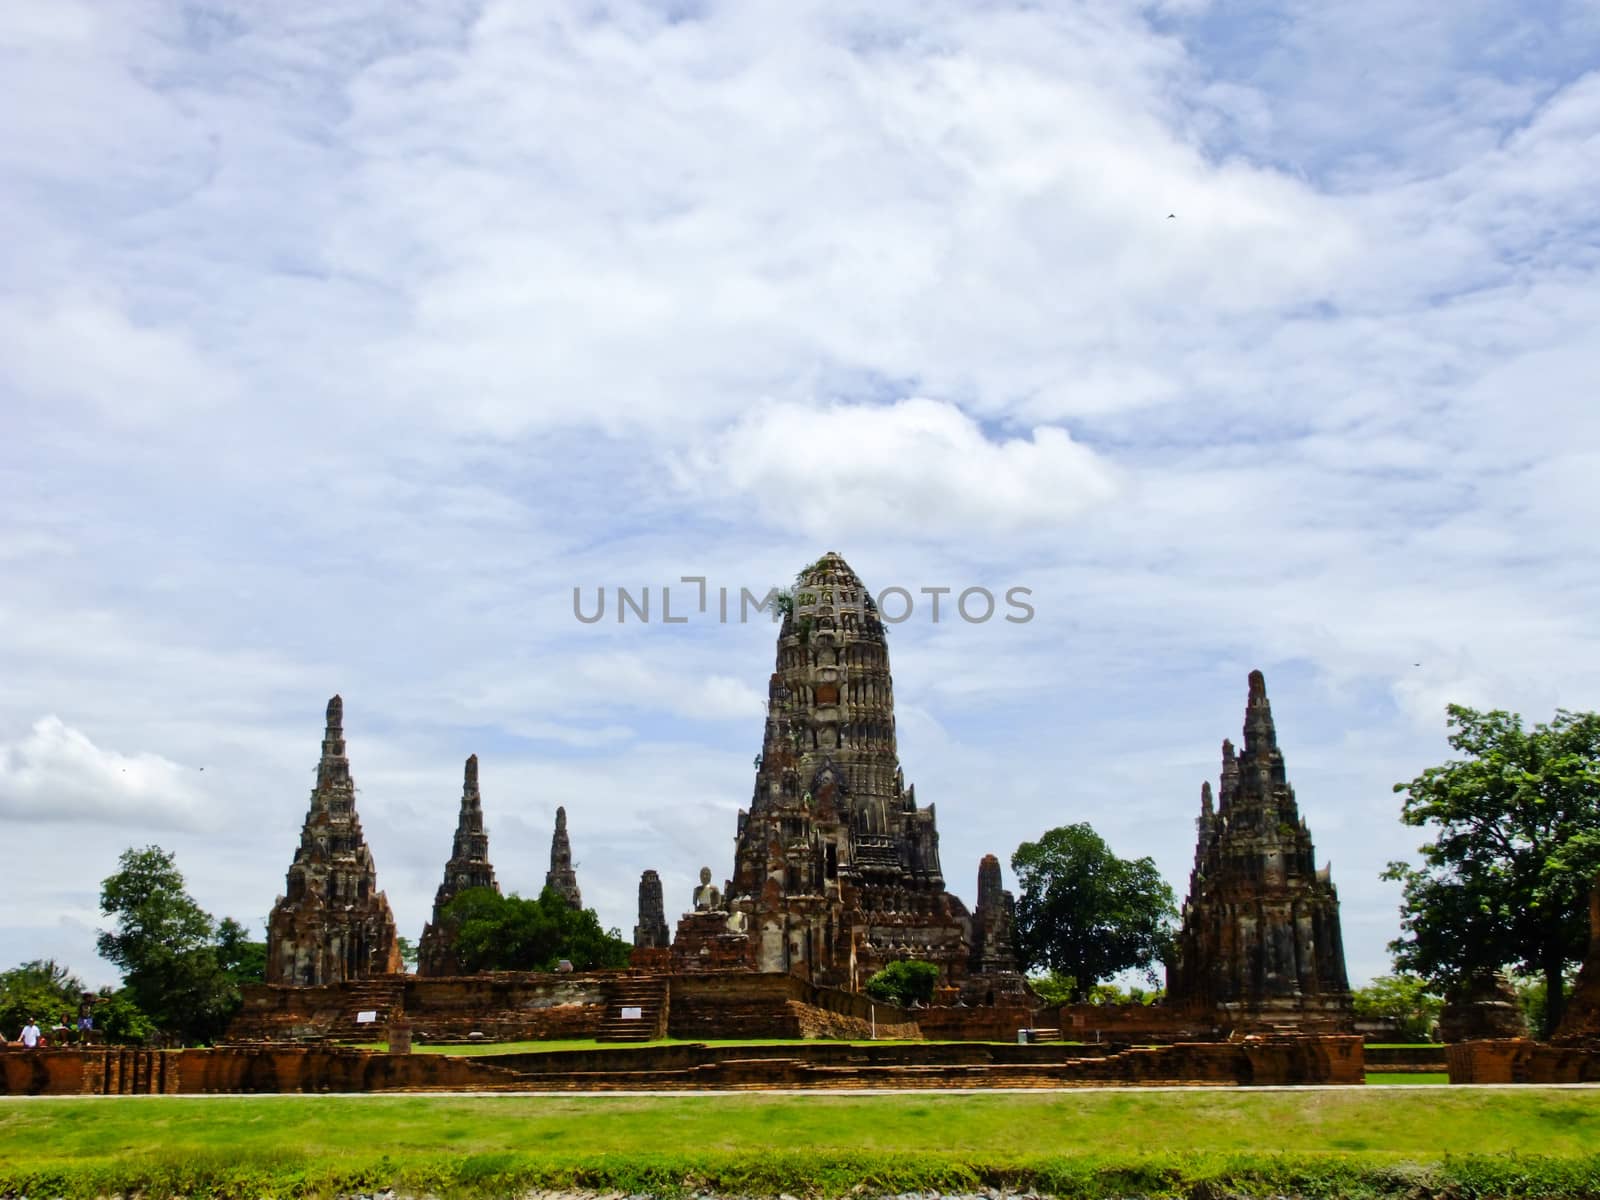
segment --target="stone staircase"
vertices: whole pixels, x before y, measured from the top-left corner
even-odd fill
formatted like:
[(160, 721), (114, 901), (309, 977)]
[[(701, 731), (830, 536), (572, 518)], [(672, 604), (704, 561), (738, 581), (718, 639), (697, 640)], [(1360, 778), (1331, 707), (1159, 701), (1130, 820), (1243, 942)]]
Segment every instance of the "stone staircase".
[[(402, 979), (374, 978), (350, 981), (344, 987), (341, 997), (341, 1007), (335, 1027), (329, 1033), (336, 1038), (360, 1037), (372, 1040), (381, 1040), (385, 1037), (388, 1023), (392, 1015), (402, 1008), (405, 983)], [(376, 1020), (369, 1023), (358, 1022), (357, 1015), (365, 1011), (376, 1012)]]
[[(596, 1036), (596, 1041), (618, 1043), (651, 1041), (665, 1036), (669, 1001), (668, 984), (660, 975), (620, 978), (611, 987), (606, 1009)], [(624, 1009), (639, 1009), (638, 1017), (623, 1017)]]

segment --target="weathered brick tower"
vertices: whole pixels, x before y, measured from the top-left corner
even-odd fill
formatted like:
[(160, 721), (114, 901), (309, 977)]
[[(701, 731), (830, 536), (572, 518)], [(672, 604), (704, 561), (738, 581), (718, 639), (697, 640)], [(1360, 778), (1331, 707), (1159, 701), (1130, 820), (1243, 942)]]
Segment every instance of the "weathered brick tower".
[(977, 902), (973, 915), (969, 968), (971, 975), (962, 989), (964, 1002), (984, 1004), (1031, 999), (1025, 980), (1017, 969), (1013, 946), (1014, 898), (1002, 885), (1001, 865), (996, 855), (988, 854), (981, 859), (979, 867)]
[(374, 863), (355, 810), (355, 788), (346, 755), (342, 727), (342, 699), (336, 695), (328, 702), (321, 756), (299, 847), (287, 874), (287, 894), (278, 898), (269, 917), (267, 983), (303, 985), (330, 983), (402, 971), (394, 919), (385, 895), (377, 887)]
[(545, 883), (546, 888), (554, 888), (573, 909), (582, 909), (581, 896), (572, 860), (572, 853), (567, 831), (567, 820), (564, 807), (558, 807), (552, 839), (550, 864)]
[(462, 796), (451, 856), (445, 866), (443, 879), (436, 892), (431, 921), (426, 924), (418, 948), (418, 975), (432, 976), (458, 974), (462, 968), (455, 951), (454, 931), (443, 917), (443, 910), (459, 893), (474, 888), (489, 888), (500, 891), (488, 855), (488, 837), (484, 826), (476, 754), (465, 761)]
[(1243, 750), (1236, 758), (1231, 742), (1224, 740), (1220, 790), (1214, 811), (1209, 782), (1203, 786), (1197, 850), (1174, 961), (1168, 968), (1169, 1003), (1219, 1011), (1221, 1019), (1240, 1025), (1346, 1025), (1351, 1007), (1336, 893), (1328, 867), (1316, 868), (1312, 839), (1289, 785), (1261, 672), (1250, 673)]
[(800, 574), (779, 632), (763, 739), (750, 808), (739, 813), (735, 870), (725, 901), (731, 927), (748, 935), (750, 964), (760, 971), (793, 972), (826, 985), (858, 988), (881, 966), (901, 957), (938, 963), (945, 984), (958, 984), (970, 972), (972, 921), (961, 901), (944, 889), (934, 808), (918, 808), (914, 788), (906, 787), (897, 757), (892, 685), (884, 627), (861, 581), (839, 555), (829, 552)]

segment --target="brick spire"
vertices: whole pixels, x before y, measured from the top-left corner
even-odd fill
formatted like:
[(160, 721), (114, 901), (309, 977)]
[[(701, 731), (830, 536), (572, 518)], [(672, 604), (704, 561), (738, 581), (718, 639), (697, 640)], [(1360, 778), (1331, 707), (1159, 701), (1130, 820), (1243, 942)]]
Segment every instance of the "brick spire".
[(567, 829), (567, 819), (564, 807), (558, 807), (551, 847), (550, 866), (544, 886), (554, 888), (573, 909), (582, 909), (581, 895), (573, 866), (571, 849)]
[(278, 898), (268, 922), (268, 983), (319, 984), (401, 971), (393, 914), (383, 893), (378, 890), (374, 862), (355, 809), (355, 787), (344, 747), (342, 698), (336, 694), (327, 703), (325, 730), (313, 789), (298, 848), (286, 875), (286, 894)]
[(418, 974), (433, 976), (456, 974), (462, 969), (455, 952), (455, 932), (443, 918), (444, 909), (461, 892), (473, 888), (499, 889), (488, 853), (488, 836), (484, 826), (478, 775), (478, 759), (474, 753), (465, 762), (457, 828), (454, 836), (451, 856), (445, 865), (443, 879), (436, 892), (431, 919), (425, 926), (418, 949)]

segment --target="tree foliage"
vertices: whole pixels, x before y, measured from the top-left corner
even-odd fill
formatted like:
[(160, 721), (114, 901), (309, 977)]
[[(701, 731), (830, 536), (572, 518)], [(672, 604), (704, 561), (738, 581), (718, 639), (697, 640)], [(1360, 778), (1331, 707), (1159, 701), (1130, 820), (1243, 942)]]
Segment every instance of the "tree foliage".
[(1420, 975), (1401, 973), (1374, 978), (1368, 985), (1353, 992), (1353, 1006), (1355, 1015), (1360, 1018), (1388, 1020), (1394, 1022), (1398, 1033), (1405, 1040), (1420, 1041), (1429, 1039), (1442, 1011), (1443, 999), (1431, 989), (1430, 983)]
[(120, 856), (118, 871), (104, 880), (101, 893), (101, 911), (115, 921), (114, 929), (100, 933), (97, 943), (100, 954), (123, 970), (127, 1000), (162, 1030), (184, 1042), (211, 1040), (220, 1034), (239, 1004), (238, 983), (263, 976), (265, 945), (247, 941), (242, 925), (227, 919), (219, 926), (189, 895), (173, 855), (154, 845), (141, 850), (129, 849)]
[(913, 1003), (927, 1004), (931, 1002), (941, 972), (936, 964), (915, 960), (899, 960), (888, 964), (870, 977), (865, 985), (865, 992), (876, 999), (908, 1008)]
[(1544, 1032), (1549, 1034), (1559, 1022), (1564, 1000), (1563, 975), (1582, 956), (1588, 940), (1586, 897), (1600, 862), (1600, 714), (1559, 711), (1553, 721), (1526, 730), (1518, 714), (1449, 706), (1449, 745), (1462, 755), (1394, 788), (1404, 795), (1402, 821), (1435, 834), (1420, 850), (1422, 866), (1392, 861), (1383, 877), (1403, 883), (1402, 936), (1390, 945), (1398, 968), (1425, 976), (1438, 991), (1460, 987), (1474, 975), (1509, 968), (1544, 977), (1547, 993)]
[(74, 1026), (84, 986), (70, 971), (52, 960), (34, 960), (0, 973), (0, 1037), (15, 1039), (29, 1018), (36, 1019), (42, 1028), (48, 1029), (64, 1016), (69, 1017), (69, 1025)]
[(1021, 891), (1016, 905), (1015, 945), (1024, 970), (1049, 970), (1071, 978), (1071, 999), (1082, 1002), (1098, 983), (1127, 970), (1142, 970), (1154, 984), (1157, 964), (1165, 961), (1172, 943), (1172, 923), (1177, 915), (1174, 895), (1150, 858), (1121, 860), (1086, 822), (1052, 829), (1035, 842), (1022, 843), (1010, 860)]
[(1047, 1007), (1055, 1007), (1072, 1002), (1073, 996), (1073, 982), (1072, 978), (1057, 971), (1050, 970), (1028, 976), (1028, 983), (1035, 996)]
[(579, 971), (627, 966), (633, 948), (616, 930), (604, 931), (593, 909), (573, 910), (553, 888), (546, 887), (537, 899), (525, 899), (515, 894), (503, 896), (489, 887), (464, 890), (447, 905), (442, 916), (455, 930), (457, 951), (464, 968), (469, 972), (499, 970), (553, 971), (564, 958)]

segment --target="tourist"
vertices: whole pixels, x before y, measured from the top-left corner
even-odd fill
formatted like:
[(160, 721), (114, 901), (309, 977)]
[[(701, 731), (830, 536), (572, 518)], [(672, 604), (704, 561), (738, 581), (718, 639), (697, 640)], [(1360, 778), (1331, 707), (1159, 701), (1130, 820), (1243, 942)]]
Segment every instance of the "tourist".
[(26, 1049), (33, 1049), (38, 1047), (42, 1039), (41, 1031), (34, 1019), (30, 1016), (27, 1023), (19, 1033), (19, 1040)]

